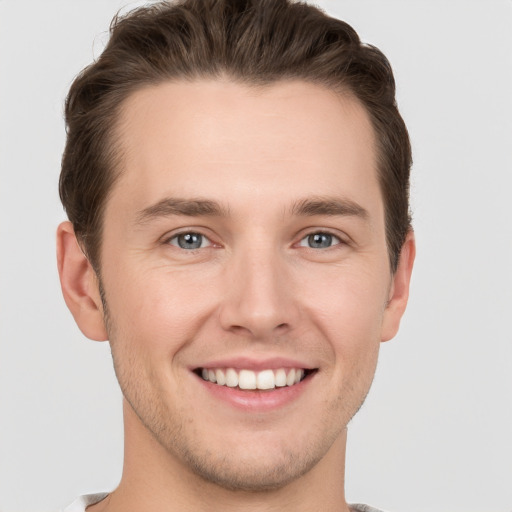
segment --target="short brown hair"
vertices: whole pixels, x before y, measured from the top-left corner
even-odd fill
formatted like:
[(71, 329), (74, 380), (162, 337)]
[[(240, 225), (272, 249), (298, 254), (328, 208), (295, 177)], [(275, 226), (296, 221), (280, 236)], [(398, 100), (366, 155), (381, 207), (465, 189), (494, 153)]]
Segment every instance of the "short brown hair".
[(412, 159), (408, 132), (396, 106), (394, 77), (388, 60), (375, 46), (362, 43), (354, 29), (345, 22), (328, 16), (316, 7), (291, 0), (183, 0), (174, 3), (162, 2), (139, 8), (122, 17), (115, 16), (110, 28), (110, 39), (100, 58), (81, 72), (72, 85), (66, 103), (67, 141), (63, 157), (60, 181), (60, 197), (77, 236), (94, 268), (99, 271), (102, 216), (109, 192), (120, 173), (118, 144), (115, 139), (115, 128), (121, 104), (132, 92), (144, 86), (171, 80), (194, 80), (225, 75), (241, 83), (263, 85), (285, 79), (300, 79), (353, 95), (363, 104), (370, 116), (377, 140), (378, 175), (385, 207), (386, 235), (391, 269), (396, 270), (401, 249), (410, 226), (409, 201), (409, 175)]

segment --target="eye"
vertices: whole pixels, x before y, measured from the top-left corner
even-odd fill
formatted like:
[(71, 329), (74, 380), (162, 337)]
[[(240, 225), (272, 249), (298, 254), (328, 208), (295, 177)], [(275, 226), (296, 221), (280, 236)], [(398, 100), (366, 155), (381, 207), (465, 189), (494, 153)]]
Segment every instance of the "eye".
[(169, 239), (168, 243), (179, 248), (187, 250), (192, 250), (207, 247), (212, 245), (209, 239), (205, 236), (199, 233), (193, 232), (185, 232), (176, 235)]
[(307, 247), (315, 249), (325, 249), (341, 243), (341, 240), (336, 236), (329, 233), (321, 232), (312, 233), (303, 238), (300, 242), (299, 245), (303, 247)]

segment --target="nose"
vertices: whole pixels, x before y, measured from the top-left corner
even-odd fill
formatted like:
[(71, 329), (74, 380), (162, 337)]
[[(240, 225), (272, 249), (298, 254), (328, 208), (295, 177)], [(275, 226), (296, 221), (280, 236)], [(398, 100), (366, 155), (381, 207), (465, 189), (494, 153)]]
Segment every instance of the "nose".
[(292, 276), (284, 257), (271, 248), (260, 247), (257, 251), (246, 251), (239, 254), (234, 254), (226, 272), (225, 286), (220, 311), (220, 322), (223, 329), (235, 333), (262, 340), (284, 334), (295, 327), (299, 318), (298, 305), (293, 293)]

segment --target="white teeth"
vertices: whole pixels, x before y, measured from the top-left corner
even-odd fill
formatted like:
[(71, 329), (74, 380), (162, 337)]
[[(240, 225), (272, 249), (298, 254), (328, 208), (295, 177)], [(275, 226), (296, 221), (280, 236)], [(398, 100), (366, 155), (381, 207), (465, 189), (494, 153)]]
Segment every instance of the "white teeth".
[(237, 387), (238, 385), (238, 374), (234, 369), (230, 368), (226, 370), (226, 385), (229, 387)]
[(273, 370), (266, 370), (258, 373), (256, 379), (258, 389), (271, 389), (275, 388), (275, 378)]
[(217, 385), (218, 384), (221, 385), (225, 385), (226, 383), (226, 378), (225, 374), (222, 369), (217, 369), (215, 372)]
[(239, 385), (240, 389), (256, 389), (257, 385), (257, 380), (255, 372), (250, 370), (241, 370), (239, 373)]
[(275, 374), (275, 386), (278, 387), (282, 387), (286, 386), (286, 373), (284, 369), (278, 369)]
[(251, 370), (243, 369), (238, 371), (232, 368), (222, 369), (223, 368), (211, 369), (202, 368), (201, 375), (203, 379), (219, 385), (233, 388), (238, 386), (242, 390), (252, 390), (256, 389), (265, 390), (273, 389), (277, 387), (293, 386), (303, 380), (306, 372), (302, 369), (298, 368), (286, 369), (282, 368), (275, 370), (269, 369), (256, 372)]

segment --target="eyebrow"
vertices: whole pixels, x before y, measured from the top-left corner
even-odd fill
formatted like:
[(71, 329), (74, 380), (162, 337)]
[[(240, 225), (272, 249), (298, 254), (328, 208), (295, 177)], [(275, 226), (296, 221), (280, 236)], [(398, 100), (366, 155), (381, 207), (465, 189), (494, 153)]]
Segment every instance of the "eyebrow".
[(321, 197), (306, 198), (295, 203), (292, 207), (291, 211), (293, 215), (302, 216), (313, 216), (317, 215), (332, 216), (353, 216), (361, 218), (366, 221), (369, 217), (368, 211), (357, 203), (349, 199), (334, 197)]
[[(216, 201), (198, 198), (193, 199), (173, 198), (165, 198), (140, 211), (136, 215), (136, 224), (143, 224), (156, 219), (175, 215), (195, 217), (203, 216), (214, 217), (229, 217), (229, 210)], [(314, 196), (297, 201), (292, 206), (290, 210), (292, 215), (305, 217), (318, 215), (331, 216), (355, 216), (366, 220), (369, 216), (367, 210), (352, 200), (333, 197), (318, 197)]]
[(177, 215), (194, 217), (201, 216), (215, 216), (224, 217), (228, 216), (228, 210), (215, 201), (197, 198), (193, 199), (169, 198), (164, 198), (156, 203), (138, 212), (136, 216), (136, 220), (137, 224), (143, 224), (152, 220), (159, 218)]

